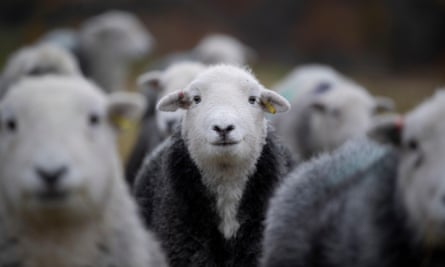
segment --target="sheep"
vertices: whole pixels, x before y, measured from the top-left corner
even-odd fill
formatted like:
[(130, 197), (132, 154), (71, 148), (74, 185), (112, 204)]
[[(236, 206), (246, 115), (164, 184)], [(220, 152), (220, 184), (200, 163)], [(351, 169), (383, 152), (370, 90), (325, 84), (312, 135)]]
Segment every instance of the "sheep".
[(299, 99), (300, 95), (304, 95), (315, 87), (321, 82), (329, 83), (338, 80), (341, 76), (341, 74), (333, 68), (327, 65), (319, 64), (308, 64), (301, 66), (297, 67), (290, 71), (283, 79), (272, 86), (273, 90), (278, 92), (290, 102), (292, 103), (295, 99)]
[[(126, 177), (128, 182), (132, 184), (141, 165), (146, 154), (150, 153), (162, 140), (171, 135), (179, 123), (184, 110), (178, 110), (174, 112), (165, 112), (159, 111), (154, 114), (146, 113), (141, 124), (139, 135), (132, 152), (126, 164)], [(205, 69), (205, 65), (197, 62), (185, 61), (172, 65), (164, 71), (151, 71), (139, 76), (138, 83), (146, 95), (157, 95), (158, 99), (176, 90), (184, 88), (194, 79), (197, 74)]]
[(210, 66), (202, 72), (184, 89), (169, 94), (160, 99), (157, 108), (162, 111), (175, 111), (179, 108), (185, 109), (180, 128), (171, 137), (166, 139), (146, 160), (136, 179), (133, 191), (141, 210), (146, 223), (159, 237), (171, 266), (256, 266), (259, 254), (263, 228), (262, 223), (265, 213), (268, 199), (274, 188), (295, 163), (287, 149), (279, 144), (268, 126), (264, 113), (286, 112), (290, 107), (289, 103), (275, 92), (264, 88), (250, 72), (240, 67), (228, 65)]
[(136, 204), (124, 182), (118, 154), (115, 145), (116, 132), (119, 121), (139, 117), (145, 102), (135, 95), (121, 92), (105, 95), (98, 87), (81, 77), (48, 76), (26, 78), (15, 84), (0, 102), (0, 266), (46, 267), (50, 266), (67, 267), (90, 266), (166, 266), (166, 260), (153, 235), (145, 230), (136, 208)]
[(338, 147), (346, 141), (352, 138), (365, 135), (376, 115), (379, 110), (393, 110), (393, 102), (386, 98), (371, 96), (366, 89), (343, 76), (330, 67), (319, 65), (309, 65), (296, 69), (277, 89), (290, 99), (293, 107), (293, 112), (277, 116), (274, 121), (277, 133), (291, 149), (295, 156), (307, 160), (313, 156), (327, 151), (331, 151)]
[(79, 48), (83, 62), (84, 72), (102, 87), (107, 92), (113, 92), (125, 89), (127, 70), (129, 63), (149, 53), (154, 44), (154, 39), (150, 33), (144, 27), (137, 17), (128, 12), (120, 11), (109, 11), (91, 18), (84, 22), (79, 31)]
[(234, 37), (227, 34), (217, 33), (210, 33), (201, 38), (194, 47), (188, 51), (176, 52), (169, 55), (155, 63), (154, 63), (152, 68), (157, 69), (164, 69), (172, 64), (184, 61), (198, 61), (208, 65), (223, 64), (230, 64), (242, 66), (255, 62), (257, 56), (255, 50), (244, 44), (239, 40)]
[(196, 56), (197, 59), (206, 64), (214, 64), (223, 63), (237, 65), (241, 66), (254, 61), (256, 57), (256, 54), (253, 49), (247, 46), (235, 38), (231, 36), (226, 34), (216, 33), (212, 33), (207, 35), (203, 37), (192, 51)]
[(80, 56), (80, 52), (79, 49), (80, 49), (78, 32), (74, 29), (70, 28), (55, 28), (46, 33), (40, 37), (37, 43), (49, 43), (57, 46), (66, 50), (72, 54), (77, 60)]
[(17, 82), (22, 78), (28, 76), (35, 76), (51, 74), (55, 74), (69, 76), (77, 76), (81, 75), (76, 59), (69, 53), (55, 45), (43, 43), (24, 47), (13, 53), (8, 59), (3, 70), (0, 82), (0, 97), (4, 95), (10, 86)]
[[(198, 62), (186, 62), (186, 61), (171, 65), (163, 72), (153, 71), (142, 75), (139, 79), (139, 84), (143, 86), (143, 84), (150, 84), (149, 88), (157, 91), (158, 99), (162, 98), (162, 97), (179, 89), (185, 88), (196, 76), (207, 67), (205, 65)], [(157, 126), (162, 136), (167, 136), (171, 135), (174, 128), (179, 122), (185, 110), (178, 110), (174, 112), (156, 112), (155, 116)]]
[[(443, 225), (445, 220), (444, 205), (445, 172), (442, 162), (445, 152), (445, 124), (441, 121), (445, 114), (445, 91), (442, 90), (408, 114), (403, 119), (381, 122), (370, 130), (369, 136), (390, 145), (376, 154), (381, 148), (358, 145), (350, 149), (344, 147), (330, 155), (324, 155), (295, 169), (284, 181), (270, 202), (270, 208), (267, 215), (262, 266), (395, 266), (444, 266), (443, 247), (445, 240)], [(359, 162), (371, 154), (378, 155), (360, 167), (350, 171), (344, 171), (351, 162)]]

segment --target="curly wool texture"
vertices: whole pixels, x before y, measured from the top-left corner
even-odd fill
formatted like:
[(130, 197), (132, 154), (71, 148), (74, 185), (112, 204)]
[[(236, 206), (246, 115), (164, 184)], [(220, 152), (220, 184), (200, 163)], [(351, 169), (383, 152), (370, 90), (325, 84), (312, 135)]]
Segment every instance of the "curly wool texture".
[(215, 206), (215, 198), (203, 183), (201, 174), (189, 155), (185, 144), (179, 133), (174, 134), (171, 138), (166, 140), (161, 149), (148, 158), (136, 181), (135, 194), (147, 224), (159, 237), (169, 259), (171, 266), (256, 266), (261, 249), (260, 244), (262, 239), (263, 223), (268, 201), (274, 189), (284, 175), (289, 172), (294, 163), (287, 149), (276, 143), (274, 138), (269, 131), (268, 137), (256, 165), (256, 171), (249, 177), (240, 202), (237, 214), (240, 227), (235, 236), (226, 240), (218, 229), (219, 219)]

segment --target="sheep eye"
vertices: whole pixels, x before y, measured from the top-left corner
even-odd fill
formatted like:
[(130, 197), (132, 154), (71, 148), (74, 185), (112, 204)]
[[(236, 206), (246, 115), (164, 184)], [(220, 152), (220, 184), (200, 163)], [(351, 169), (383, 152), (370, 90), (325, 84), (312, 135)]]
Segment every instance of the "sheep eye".
[(10, 118), (8, 119), (7, 119), (5, 123), (6, 129), (10, 131), (11, 132), (15, 132), (17, 129), (17, 123), (15, 119), (11, 118)]
[(407, 141), (406, 146), (409, 150), (413, 150), (413, 151), (417, 150), (419, 146), (418, 141), (414, 139), (411, 139)]
[(100, 123), (100, 119), (98, 114), (94, 113), (93, 113), (89, 115), (89, 124), (92, 126), (98, 125)]
[(250, 96), (248, 100), (250, 104), (255, 104), (257, 99), (255, 96)]
[(201, 97), (199, 95), (195, 95), (193, 98), (193, 100), (195, 103), (196, 104), (200, 103), (201, 101)]

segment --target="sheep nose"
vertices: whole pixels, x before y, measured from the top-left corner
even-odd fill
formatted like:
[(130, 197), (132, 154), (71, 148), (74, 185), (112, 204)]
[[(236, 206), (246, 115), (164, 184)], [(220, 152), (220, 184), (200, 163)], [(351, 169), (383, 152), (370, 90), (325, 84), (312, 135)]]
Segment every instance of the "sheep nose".
[(66, 166), (62, 166), (57, 168), (51, 168), (53, 169), (48, 168), (36, 167), (35, 170), (39, 177), (39, 178), (43, 180), (47, 186), (51, 187), (55, 186), (60, 179), (67, 173), (68, 169)]
[(231, 124), (232, 125), (229, 125), (225, 127), (219, 126), (217, 125), (213, 126), (213, 130), (217, 132), (220, 136), (225, 136), (230, 132), (235, 129), (235, 126)]

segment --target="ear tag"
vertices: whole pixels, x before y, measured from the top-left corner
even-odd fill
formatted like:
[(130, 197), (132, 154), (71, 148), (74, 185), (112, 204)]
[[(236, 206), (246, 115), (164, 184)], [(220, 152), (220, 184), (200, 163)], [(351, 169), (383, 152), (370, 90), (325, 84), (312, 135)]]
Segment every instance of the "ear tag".
[(115, 115), (111, 117), (111, 121), (121, 130), (127, 130), (131, 128), (133, 124), (132, 121), (122, 116), (116, 115)]
[(263, 104), (268, 111), (272, 114), (275, 114), (276, 112), (275, 107), (274, 109), (273, 105), (266, 101), (264, 102), (263, 103)]

